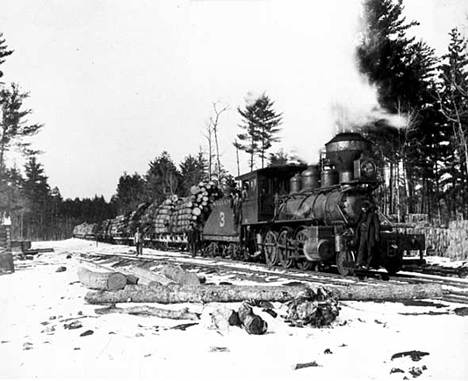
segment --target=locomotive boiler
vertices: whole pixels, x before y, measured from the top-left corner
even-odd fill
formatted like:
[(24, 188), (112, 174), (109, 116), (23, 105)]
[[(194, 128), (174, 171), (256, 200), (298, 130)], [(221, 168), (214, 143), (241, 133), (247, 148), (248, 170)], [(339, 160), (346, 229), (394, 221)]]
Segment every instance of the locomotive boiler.
[[(203, 230), (203, 237), (207, 252), (212, 255), (225, 254), (232, 257), (242, 255), (252, 258), (261, 258), (270, 266), (280, 265), (285, 268), (295, 266), (301, 269), (308, 269), (320, 265), (336, 265), (343, 276), (352, 273), (354, 269), (355, 255), (352, 245), (354, 229), (365, 201), (375, 204), (373, 195), (379, 185), (377, 166), (370, 154), (372, 144), (358, 133), (340, 133), (328, 142), (318, 165), (306, 166), (285, 166), (264, 168), (238, 177), (243, 192), (240, 223), (236, 226), (232, 209), (227, 199), (216, 202)], [(373, 266), (384, 266), (390, 274), (397, 272), (401, 267), (403, 252), (407, 250), (423, 250), (424, 238), (420, 236), (416, 237), (389, 232), (389, 227), (382, 224), (382, 235)]]

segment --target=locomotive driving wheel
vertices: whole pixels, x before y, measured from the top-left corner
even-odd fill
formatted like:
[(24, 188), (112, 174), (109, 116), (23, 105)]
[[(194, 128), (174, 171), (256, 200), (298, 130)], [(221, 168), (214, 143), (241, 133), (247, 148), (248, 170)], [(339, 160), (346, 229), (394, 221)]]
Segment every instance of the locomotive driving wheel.
[(266, 264), (269, 266), (274, 266), (278, 264), (277, 243), (278, 233), (273, 230), (269, 230), (266, 235), (264, 241), (264, 252)]
[(344, 276), (353, 275), (354, 271), (354, 267), (355, 259), (353, 253), (348, 249), (339, 252), (336, 256), (336, 263), (339, 273)]
[(283, 268), (289, 268), (293, 266), (294, 262), (293, 257), (292, 259), (290, 255), (292, 249), (291, 244), (289, 241), (292, 237), (292, 229), (287, 227), (281, 230), (278, 237), (277, 242), (277, 253), (279, 262)]
[[(304, 245), (309, 236), (307, 233), (307, 229), (305, 228), (301, 228), (296, 232), (295, 237), (295, 239), (297, 243), (296, 249), (299, 251), (303, 251)], [(314, 266), (314, 262), (309, 261), (304, 255), (302, 259), (296, 260), (296, 266), (298, 269), (305, 270), (309, 270)]]

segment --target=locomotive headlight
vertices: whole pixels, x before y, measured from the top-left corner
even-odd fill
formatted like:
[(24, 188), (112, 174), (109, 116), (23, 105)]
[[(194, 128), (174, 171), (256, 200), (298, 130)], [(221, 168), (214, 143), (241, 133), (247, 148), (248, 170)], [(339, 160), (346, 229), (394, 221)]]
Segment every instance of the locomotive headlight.
[(376, 167), (375, 163), (369, 160), (368, 160), (361, 162), (361, 173), (363, 177), (368, 178), (372, 178), (376, 176)]

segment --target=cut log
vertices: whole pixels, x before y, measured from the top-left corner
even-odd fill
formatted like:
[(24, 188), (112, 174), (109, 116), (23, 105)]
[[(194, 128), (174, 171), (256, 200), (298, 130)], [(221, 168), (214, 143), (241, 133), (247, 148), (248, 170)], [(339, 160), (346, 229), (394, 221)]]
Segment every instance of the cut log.
[(166, 265), (162, 268), (161, 272), (164, 276), (174, 281), (179, 284), (184, 285), (199, 285), (200, 281), (199, 277), (194, 273), (188, 272), (178, 267), (170, 265)]
[[(96, 272), (101, 273), (115, 273), (115, 270), (113, 268), (98, 264), (88, 260), (81, 258), (77, 259), (84, 269), (91, 270), (91, 271), (96, 270)], [(127, 279), (127, 284), (130, 285), (142, 284), (143, 283), (139, 282), (139, 277), (133, 274), (125, 274), (125, 275)]]
[(200, 314), (194, 313), (189, 311), (187, 307), (179, 310), (172, 310), (160, 308), (152, 306), (139, 306), (120, 308), (112, 305), (109, 307), (95, 309), (95, 314), (104, 314), (117, 313), (133, 315), (144, 316), (150, 316), (162, 318), (181, 320), (199, 320)]
[(145, 269), (138, 267), (133, 267), (126, 271), (139, 278), (139, 284), (147, 285), (152, 282), (156, 282), (158, 284), (163, 285), (174, 284), (175, 281), (165, 276), (150, 270)]
[(123, 290), (127, 284), (127, 278), (124, 274), (117, 272), (98, 272), (92, 271), (82, 267), (78, 268), (78, 277), (81, 283), (86, 287), (91, 289), (112, 291)]
[(240, 307), (237, 313), (240, 321), (244, 327), (246, 331), (250, 334), (260, 335), (266, 333), (268, 328), (267, 322), (266, 322), (259, 316), (253, 313), (252, 307), (245, 302), (240, 306)]
[[(242, 302), (246, 300), (287, 302), (307, 290), (307, 286), (263, 286), (213, 285), (191, 286), (169, 285), (156, 287), (140, 286), (127, 286), (124, 290), (113, 292), (88, 292), (84, 299), (91, 304), (99, 304), (133, 302), (169, 304), (191, 302), (198, 303), (221, 302)], [(362, 300), (366, 301), (379, 300), (395, 301), (413, 299), (442, 298), (442, 285), (425, 285), (387, 285), (383, 286), (359, 285), (353, 285), (342, 287), (329, 287), (334, 297), (339, 300)]]
[(440, 284), (417, 284), (395, 285), (387, 285), (389, 284), (381, 286), (373, 285), (351, 285), (339, 287), (332, 287), (328, 288), (332, 291), (333, 296), (339, 300), (381, 301), (394, 301), (403, 300), (426, 299), (433, 299), (442, 298), (443, 294), (442, 287)]

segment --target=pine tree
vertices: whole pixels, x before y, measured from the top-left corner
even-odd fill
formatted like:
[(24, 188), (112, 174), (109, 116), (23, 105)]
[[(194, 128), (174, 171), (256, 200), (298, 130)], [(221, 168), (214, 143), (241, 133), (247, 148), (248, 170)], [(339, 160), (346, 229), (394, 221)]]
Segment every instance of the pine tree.
[(152, 200), (156, 200), (161, 203), (166, 197), (179, 193), (178, 192), (181, 176), (176, 166), (167, 151), (163, 151), (161, 155), (149, 163), (149, 168), (145, 177), (146, 182), (147, 184), (148, 196)]
[[(396, 205), (401, 205), (400, 193), (404, 194), (407, 212), (416, 211), (411, 209), (416, 203), (410, 201), (416, 187), (421, 186), (415, 178), (417, 174), (423, 176), (426, 206), (419, 205), (420, 209), (430, 213), (430, 201), (433, 197), (433, 164), (429, 159), (434, 153), (427, 148), (434, 146), (435, 132), (430, 132), (433, 128), (434, 102), (430, 92), (435, 66), (437, 62), (433, 49), (423, 42), (407, 37), (407, 30), (419, 24), (415, 21), (407, 22), (403, 14), (404, 9), (402, 0), (364, 0), (363, 4), (365, 24), (357, 51), (358, 64), (361, 72), (369, 77), (370, 83), (377, 87), (379, 103), (387, 112), (401, 116), (407, 120), (405, 130), (400, 130), (379, 120), (368, 128), (367, 133), (376, 146), (383, 163), (387, 163), (387, 170), (397, 178), (390, 177), (387, 199), (390, 213), (394, 213)], [(421, 161), (421, 155), (428, 159)], [(403, 166), (403, 173), (398, 172)]]
[(11, 88), (3, 88), (0, 92), (0, 105), (1, 109), (0, 122), (0, 176), (4, 172), (5, 168), (6, 153), (13, 147), (18, 148), (24, 155), (29, 156), (37, 154), (38, 152), (30, 148), (31, 143), (26, 141), (26, 138), (33, 136), (42, 128), (42, 124), (28, 124), (25, 118), (32, 112), (28, 109), (23, 109), (23, 102), (30, 94), (21, 92), (18, 85), (12, 83)]
[[(6, 44), (6, 40), (3, 37), (3, 33), (0, 33), (0, 65), (2, 65), (5, 61), (5, 59), (3, 58), (10, 56), (13, 52), (12, 50), (8, 50), (8, 48)], [(0, 69), (0, 79), (3, 75), (3, 73)]]
[(206, 180), (208, 177), (206, 160), (204, 158), (201, 152), (196, 156), (188, 155), (180, 165), (181, 183), (181, 195), (188, 195), (190, 191), (191, 186), (199, 184), (202, 180)]
[(256, 156), (261, 159), (261, 167), (264, 167), (267, 151), (271, 148), (272, 144), (279, 141), (278, 135), (282, 121), (282, 114), (277, 114), (273, 109), (274, 102), (271, 101), (269, 97), (263, 94), (254, 102), (246, 106), (244, 110), (237, 109), (243, 119), (242, 123), (238, 126), (245, 131), (237, 135), (237, 139), (234, 145), (237, 149), (244, 151), (250, 155), (249, 165), (252, 172)]
[(30, 156), (24, 167), (25, 171), (25, 178), (22, 186), (22, 190), (26, 203), (25, 207), (24, 230), (26, 236), (32, 239), (39, 240), (47, 239), (50, 222), (50, 187), (48, 183), (48, 178), (42, 165), (37, 160), (36, 156)]
[(455, 27), (449, 34), (450, 38), (447, 54), (443, 55), (438, 77), (437, 88), (439, 110), (444, 120), (441, 131), (446, 138), (446, 156), (442, 158), (443, 162), (438, 175), (442, 178), (441, 184), (446, 194), (445, 199), (451, 213), (460, 212), (465, 218), (468, 214), (468, 94), (468, 42)]
[(117, 187), (117, 191), (112, 200), (116, 206), (118, 214), (125, 214), (136, 209), (138, 205), (147, 201), (146, 186), (146, 181), (137, 173), (130, 175), (124, 173), (119, 179)]
[(38, 162), (36, 156), (31, 156), (25, 166), (25, 178), (22, 187), (22, 191), (29, 204), (29, 209), (32, 211), (43, 209), (49, 200), (51, 190), (48, 182), (48, 178), (45, 174), (45, 171), (42, 165)]

